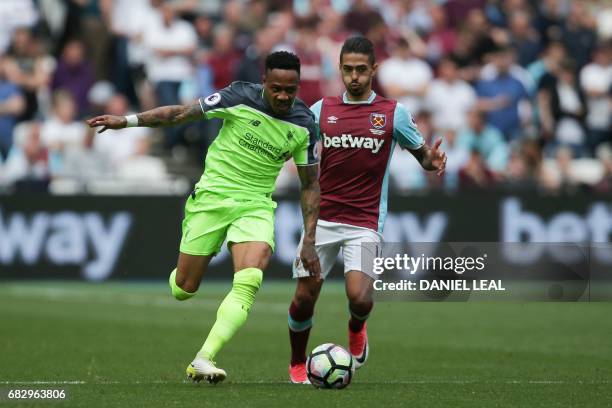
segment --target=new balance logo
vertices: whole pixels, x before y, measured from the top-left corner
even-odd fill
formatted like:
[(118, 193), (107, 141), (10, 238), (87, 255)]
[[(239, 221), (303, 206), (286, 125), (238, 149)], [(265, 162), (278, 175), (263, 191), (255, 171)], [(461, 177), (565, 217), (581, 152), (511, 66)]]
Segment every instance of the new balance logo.
[(380, 139), (368, 137), (359, 137), (348, 134), (343, 134), (340, 136), (327, 136), (324, 132), (323, 137), (323, 145), (327, 148), (331, 147), (340, 148), (362, 148), (371, 150), (375, 154), (379, 152), (384, 143), (384, 139)]

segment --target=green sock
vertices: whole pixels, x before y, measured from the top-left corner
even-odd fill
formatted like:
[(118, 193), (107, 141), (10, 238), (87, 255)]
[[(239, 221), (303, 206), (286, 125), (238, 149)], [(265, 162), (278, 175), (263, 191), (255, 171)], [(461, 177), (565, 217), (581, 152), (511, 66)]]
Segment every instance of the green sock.
[(260, 269), (254, 268), (246, 268), (235, 273), (234, 276), (232, 289), (225, 298), (219, 307), (217, 313), (217, 319), (199, 353), (203, 357), (209, 359), (213, 359), (219, 351), (234, 335), (237, 331), (246, 321), (250, 309), (253, 304), (256, 294), (262, 282), (263, 277), (263, 273)]
[(185, 291), (176, 284), (176, 277), (177, 269), (175, 268), (170, 275), (169, 279), (169, 283), (173, 296), (178, 300), (185, 300), (190, 298), (194, 296), (195, 292), (193, 293)]

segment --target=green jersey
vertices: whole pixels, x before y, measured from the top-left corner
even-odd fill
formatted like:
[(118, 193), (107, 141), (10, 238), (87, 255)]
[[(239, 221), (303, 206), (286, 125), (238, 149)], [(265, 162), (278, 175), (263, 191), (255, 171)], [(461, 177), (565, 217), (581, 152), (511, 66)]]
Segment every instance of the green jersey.
[(316, 147), (317, 133), (314, 117), (309, 108), (297, 98), (289, 114), (285, 116), (276, 116), (263, 96), (263, 86), (245, 82), (234, 82), (228, 87), (207, 97), (198, 99), (205, 118), (223, 118), (223, 125), (217, 137), (209, 148), (205, 162), (205, 170), (196, 188), (234, 198), (261, 199), (268, 200), (274, 189), (276, 179), (285, 161), (292, 157), (296, 165), (308, 165), (317, 163)]

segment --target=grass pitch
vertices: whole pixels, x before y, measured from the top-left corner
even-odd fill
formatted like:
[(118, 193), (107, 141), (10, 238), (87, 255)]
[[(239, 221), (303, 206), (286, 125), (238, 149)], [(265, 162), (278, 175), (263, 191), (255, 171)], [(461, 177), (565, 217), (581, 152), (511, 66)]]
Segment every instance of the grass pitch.
[[(228, 371), (228, 380), (218, 386), (185, 382), (184, 369), (199, 349), (214, 320), (218, 304), (229, 289), (230, 283), (203, 283), (197, 297), (185, 302), (175, 302), (165, 284), (106, 283), (96, 284), (50, 282), (0, 283), (0, 405), (28, 406), (131, 407), (217, 407), (287, 407), (291, 406), (388, 407), (608, 407), (612, 405), (612, 303), (378, 303), (368, 324), (371, 348), (370, 360), (345, 391), (323, 390), (288, 383), (287, 370), (289, 352), (286, 317), (294, 283), (265, 282), (246, 325), (217, 358), (218, 365)], [(347, 345), (347, 309), (342, 283), (327, 282), (318, 304), (309, 349), (325, 341)], [(69, 399), (63, 401), (7, 400), (9, 389), (65, 389)]]

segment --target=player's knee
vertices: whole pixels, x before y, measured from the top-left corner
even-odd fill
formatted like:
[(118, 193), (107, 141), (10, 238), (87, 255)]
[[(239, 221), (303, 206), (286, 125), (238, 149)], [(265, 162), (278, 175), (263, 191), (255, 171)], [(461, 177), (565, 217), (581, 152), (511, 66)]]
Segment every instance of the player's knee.
[(260, 254), (260, 264), (261, 264), (259, 269), (265, 270), (268, 266), (273, 253), (272, 248), (268, 245), (266, 245), (262, 250)]
[(304, 290), (302, 291), (297, 291), (294, 297), (293, 302), (297, 308), (305, 314), (313, 314), (314, 308), (317, 298), (317, 293), (311, 290)]
[(196, 292), (199, 288), (200, 283), (199, 280), (189, 279), (188, 274), (177, 274), (176, 281), (177, 286), (183, 290), (187, 292), (191, 292), (192, 293)]
[(181, 288), (183, 291), (191, 293), (196, 293), (199, 288), (199, 282), (192, 281), (188, 280), (186, 280), (180, 284), (177, 283), (177, 286)]
[(352, 312), (358, 315), (364, 316), (369, 314), (373, 307), (373, 302), (370, 295), (363, 293), (357, 292), (355, 293), (348, 293), (349, 307)]
[(314, 309), (314, 306), (317, 300), (320, 289), (320, 286), (316, 285), (298, 285), (293, 301), (298, 308), (303, 309)]
[(178, 300), (185, 300), (190, 298), (194, 296), (197, 291), (199, 287), (199, 283), (192, 280), (186, 278), (184, 274), (177, 273), (177, 268), (170, 274), (169, 282), (173, 296)]
[[(253, 244), (242, 243), (238, 244), (234, 244), (231, 248), (234, 250), (233, 255), (234, 266), (236, 271), (251, 268), (255, 268), (263, 271), (268, 267), (272, 254), (272, 249), (268, 244), (262, 243)], [(237, 251), (237, 246), (241, 246), (240, 252)], [(245, 245), (250, 245), (247, 247), (243, 246)]]
[(312, 309), (314, 308), (315, 300), (316, 302), (315, 297), (310, 294), (306, 292), (307, 293), (297, 293), (294, 297), (293, 302), (296, 306), (298, 308), (303, 310)]

